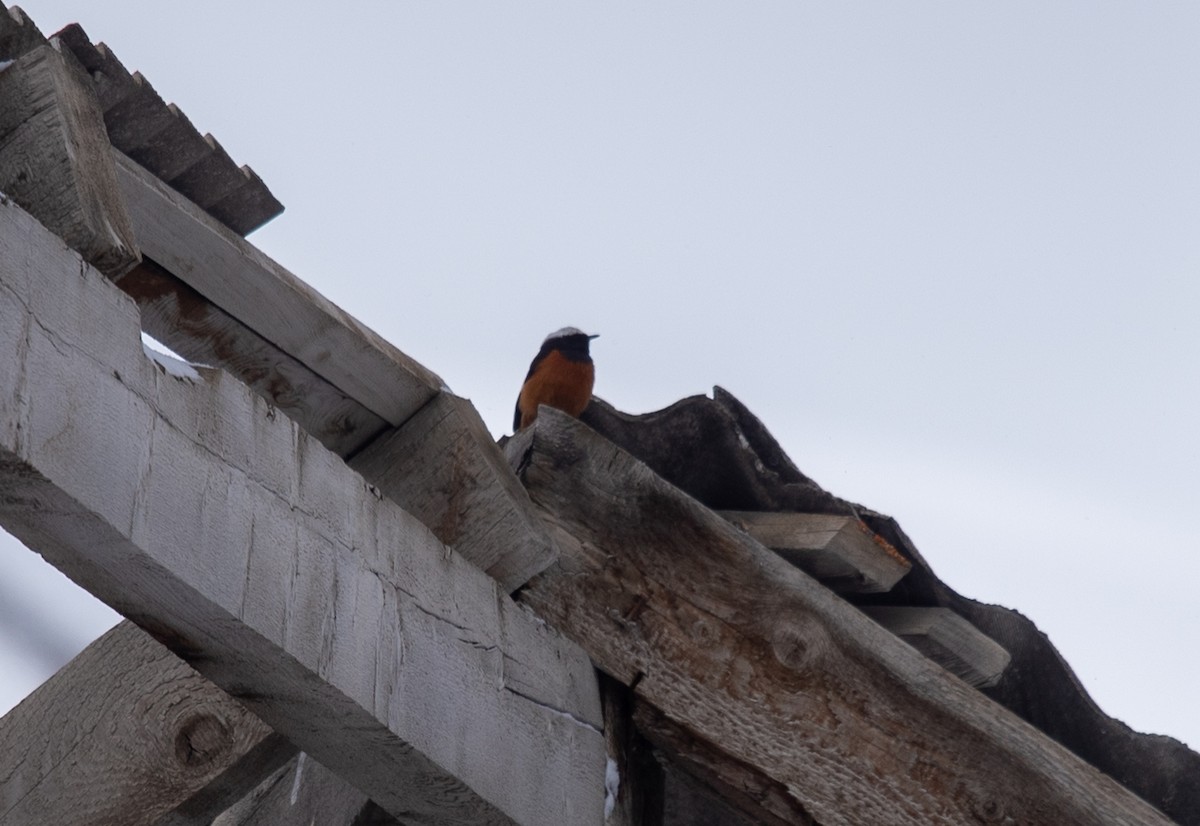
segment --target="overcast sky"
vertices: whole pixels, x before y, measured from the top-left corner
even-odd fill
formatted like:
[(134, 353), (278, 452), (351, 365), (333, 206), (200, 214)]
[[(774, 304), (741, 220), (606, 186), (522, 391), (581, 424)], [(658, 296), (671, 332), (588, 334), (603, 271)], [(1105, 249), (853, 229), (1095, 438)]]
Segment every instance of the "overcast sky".
[[(471, 398), (497, 436), (509, 427), (516, 390), (544, 334), (568, 323), (603, 335), (594, 344), (597, 394), (630, 413), (652, 410), (720, 383), (760, 416), (802, 470), (834, 493), (896, 516), (943, 580), (966, 596), (1019, 609), (1050, 636), (1102, 708), (1140, 730), (1169, 734), (1200, 747), (1200, 712), (1196, 712), (1200, 494), (1200, 327), (1200, 3), (1169, 3), (433, 3), (163, 2), (159, 0), (27, 0), (21, 5), (47, 34), (75, 20), (266, 181), (288, 210), (251, 238), (262, 249)], [(10, 540), (1, 539), (0, 709), (9, 706), (115, 619)]]

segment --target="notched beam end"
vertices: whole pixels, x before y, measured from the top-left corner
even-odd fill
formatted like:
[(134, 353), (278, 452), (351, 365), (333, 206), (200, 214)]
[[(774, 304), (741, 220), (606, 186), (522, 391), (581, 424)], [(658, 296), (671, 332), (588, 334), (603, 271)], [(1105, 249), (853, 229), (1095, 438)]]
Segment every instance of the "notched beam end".
[(854, 516), (783, 512), (722, 511), (721, 515), (790, 562), (838, 593), (881, 593), (889, 591), (911, 568), (911, 562)]
[(991, 687), (998, 683), (1011, 659), (1009, 652), (965, 619), (946, 607), (868, 606), (861, 609), (870, 617), (932, 660), (974, 687), (981, 688)]
[(5, 148), (0, 154), (0, 189), (107, 276), (118, 277), (140, 261), (140, 251), (119, 188), (101, 108), (86, 72), (73, 56), (54, 40), (26, 51), (0, 74), (0, 142)]

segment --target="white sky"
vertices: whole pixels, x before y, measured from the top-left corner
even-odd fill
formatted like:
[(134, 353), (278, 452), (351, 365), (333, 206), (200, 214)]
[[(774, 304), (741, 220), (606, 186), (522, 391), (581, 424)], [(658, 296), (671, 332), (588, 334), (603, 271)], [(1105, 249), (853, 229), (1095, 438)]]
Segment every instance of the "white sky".
[[(75, 20), (267, 181), (289, 211), (251, 238), (268, 253), (470, 397), (497, 435), (508, 427), (517, 386), (545, 333), (568, 324), (603, 333), (594, 346), (598, 394), (628, 412), (648, 411), (721, 383), (761, 417), (803, 471), (835, 493), (896, 516), (946, 583), (968, 596), (1018, 609), (1047, 632), (1103, 709), (1136, 727), (1200, 745), (1196, 635), (1200, 627), (1200, 543), (1191, 523), (1200, 511), (1200, 381), (1200, 4), (1188, 3), (443, 3), (151, 2), (147, 0), (27, 0), (22, 6), (47, 34)], [(33, 583), (36, 556), (1, 538), (0, 708), (5, 708), (114, 620), (84, 595)]]

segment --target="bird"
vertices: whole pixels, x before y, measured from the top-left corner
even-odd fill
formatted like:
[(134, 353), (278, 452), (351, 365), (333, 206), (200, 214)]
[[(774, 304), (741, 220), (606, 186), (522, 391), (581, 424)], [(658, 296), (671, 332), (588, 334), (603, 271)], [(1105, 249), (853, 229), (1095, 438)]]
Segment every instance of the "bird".
[(594, 381), (594, 367), (589, 351), (589, 342), (599, 336), (586, 334), (574, 327), (565, 327), (547, 335), (531, 364), (517, 399), (514, 414), (513, 428), (515, 433), (525, 429), (536, 420), (539, 405), (549, 405), (578, 418), (591, 400)]

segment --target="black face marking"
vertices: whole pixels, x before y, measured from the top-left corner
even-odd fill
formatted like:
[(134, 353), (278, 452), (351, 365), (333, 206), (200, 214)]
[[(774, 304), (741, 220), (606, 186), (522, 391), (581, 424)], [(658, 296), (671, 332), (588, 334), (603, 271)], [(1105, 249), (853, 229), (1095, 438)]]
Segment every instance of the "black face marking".
[(558, 350), (571, 361), (584, 362), (590, 362), (589, 345), (591, 337), (582, 333), (553, 338), (544, 343), (538, 355), (539, 359), (553, 350)]

